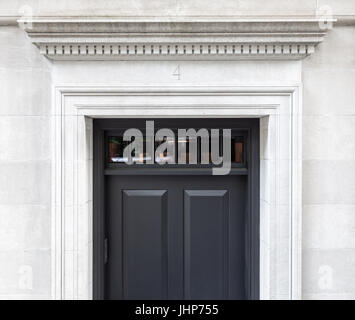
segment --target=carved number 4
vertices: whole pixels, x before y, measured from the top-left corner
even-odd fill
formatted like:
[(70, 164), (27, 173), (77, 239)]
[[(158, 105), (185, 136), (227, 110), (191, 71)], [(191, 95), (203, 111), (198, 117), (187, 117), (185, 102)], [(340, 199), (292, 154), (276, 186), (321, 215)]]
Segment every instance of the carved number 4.
[(176, 79), (179, 80), (181, 79), (181, 75), (180, 66), (179, 64), (174, 71), (172, 75), (178, 78)]

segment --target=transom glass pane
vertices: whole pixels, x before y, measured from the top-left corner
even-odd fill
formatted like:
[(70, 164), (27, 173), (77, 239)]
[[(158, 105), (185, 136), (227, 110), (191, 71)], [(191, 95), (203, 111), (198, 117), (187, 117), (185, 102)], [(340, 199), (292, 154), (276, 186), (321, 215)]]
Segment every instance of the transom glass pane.
[[(164, 137), (163, 141), (154, 141), (154, 155), (150, 154), (146, 149), (147, 143), (147, 139), (152, 139), (149, 137), (143, 137), (143, 149), (141, 153), (135, 154), (133, 149), (132, 159), (136, 163), (141, 163), (152, 164), (152, 156), (154, 159), (154, 163), (199, 164), (212, 164), (211, 141), (211, 136), (207, 142), (209, 148), (201, 148), (202, 144), (204, 143), (200, 137), (176, 137), (177, 138), (168, 140)], [(113, 163), (122, 164), (126, 163), (128, 159), (124, 155), (124, 149), (132, 142), (128, 141), (123, 141), (123, 136), (108, 136), (108, 162)], [(231, 141), (231, 164), (243, 164), (245, 161), (244, 157), (245, 147), (245, 136), (232, 136)], [(158, 147), (163, 143), (168, 144), (174, 151), (173, 155), (169, 154), (166, 149), (161, 152), (160, 153)], [(222, 134), (219, 140), (219, 155), (222, 156), (223, 152), (223, 145)]]

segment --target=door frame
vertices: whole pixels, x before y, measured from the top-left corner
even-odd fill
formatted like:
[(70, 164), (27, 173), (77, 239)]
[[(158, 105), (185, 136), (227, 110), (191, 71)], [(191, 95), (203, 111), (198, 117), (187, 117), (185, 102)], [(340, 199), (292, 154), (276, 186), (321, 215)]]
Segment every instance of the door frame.
[(260, 124), (260, 299), (301, 299), (302, 207), (302, 125), (301, 83), (281, 86), (114, 86), (88, 86), (82, 85), (54, 86), (54, 95), (52, 135), (53, 148), (52, 163), (52, 221), (51, 225), (52, 243), (52, 298), (57, 299), (93, 299), (93, 182), (93, 118), (130, 118), (152, 116), (167, 118), (188, 117), (259, 118)]
[[(260, 135), (259, 124), (255, 119), (246, 118), (242, 119), (221, 119), (210, 119), (216, 121), (228, 122), (228, 125), (222, 128), (229, 128), (246, 130), (248, 133), (248, 137), (246, 145), (247, 149), (248, 176), (247, 187), (248, 200), (246, 200), (245, 225), (245, 258), (246, 295), (248, 300), (259, 300), (259, 274), (260, 270), (259, 265), (259, 220), (260, 208), (258, 204), (260, 197), (260, 177), (259, 173), (260, 143), (259, 139)], [(93, 299), (98, 300), (104, 299), (105, 291), (105, 246), (106, 231), (105, 224), (106, 215), (105, 200), (105, 172), (107, 159), (106, 155), (105, 132), (112, 130), (121, 129), (118, 125), (116, 119), (95, 119), (93, 126), (94, 135), (93, 143), (93, 213)], [(203, 126), (208, 126), (212, 124), (206, 119), (193, 118), (193, 128), (198, 128), (196, 121), (203, 120)], [(170, 171), (182, 170), (171, 168), (165, 169), (159, 168), (164, 170), (164, 174), (168, 175)], [(133, 124), (135, 119), (127, 119), (131, 123), (133, 128), (139, 128)], [(167, 118), (173, 120), (183, 118)], [(190, 129), (190, 124), (185, 125)]]

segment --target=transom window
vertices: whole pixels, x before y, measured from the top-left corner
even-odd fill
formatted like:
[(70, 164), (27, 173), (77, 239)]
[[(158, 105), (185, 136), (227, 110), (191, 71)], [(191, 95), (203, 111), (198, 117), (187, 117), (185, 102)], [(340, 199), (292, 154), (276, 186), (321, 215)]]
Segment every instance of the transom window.
[[(189, 136), (179, 137), (176, 129), (172, 129), (175, 134), (175, 139), (164, 137), (161, 142), (155, 139), (156, 130), (153, 138), (145, 135), (142, 138), (142, 148), (137, 154), (137, 150), (132, 150), (133, 166), (144, 164), (148, 166), (155, 166), (159, 165), (170, 166), (209, 166), (213, 165), (212, 156), (211, 130), (208, 130), (209, 134), (207, 141), (199, 136)], [(129, 141), (124, 141), (124, 131), (118, 132), (109, 131), (106, 135), (106, 162), (108, 167), (118, 167), (127, 166), (128, 159), (124, 152), (135, 139), (134, 137)], [(232, 167), (247, 167), (246, 153), (247, 143), (247, 131), (239, 130), (231, 130), (230, 149), (230, 158)], [(218, 137), (219, 141), (214, 147), (219, 149), (218, 152), (219, 157), (223, 155), (223, 138), (221, 129)], [(166, 148), (159, 153), (159, 148), (162, 144), (169, 145), (168, 149), (174, 152), (169, 154)], [(147, 146), (153, 146), (153, 152), (148, 152)], [(205, 144), (203, 149), (202, 144)], [(198, 131), (197, 127), (195, 130)]]

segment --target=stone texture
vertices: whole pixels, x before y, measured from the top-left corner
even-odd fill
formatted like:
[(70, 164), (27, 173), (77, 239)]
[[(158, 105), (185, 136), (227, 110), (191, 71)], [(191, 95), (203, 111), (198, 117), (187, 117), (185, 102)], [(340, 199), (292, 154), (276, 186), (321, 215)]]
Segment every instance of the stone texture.
[[(304, 88), (303, 115), (303, 271), (303, 299), (354, 299), (355, 293), (355, 285), (353, 274), (355, 267), (355, 226), (354, 222), (355, 212), (354, 206), (355, 202), (355, 168), (354, 164), (355, 152), (355, 117), (354, 99), (355, 95), (355, 47), (354, 43), (355, 27), (337, 27), (330, 32), (315, 54), (303, 61), (303, 72), (302, 77)], [(342, 14), (349, 14), (354, 6), (354, 1), (320, 1), (321, 5), (326, 2), (332, 6), (334, 10)], [(331, 280), (326, 278), (331, 274)]]
[(353, 280), (353, 273), (355, 261), (355, 249), (327, 249), (325, 250), (305, 249), (303, 253), (303, 267), (306, 271), (303, 277), (303, 295), (334, 295), (353, 296), (355, 289), (355, 283)]
[(328, 160), (303, 160), (303, 205), (316, 204), (355, 204), (355, 162), (352, 160), (348, 161)]
[(37, 49), (28, 40), (23, 31), (15, 27), (0, 27), (0, 95), (1, 99), (0, 112), (0, 299), (49, 299), (51, 295), (51, 283), (50, 279), (51, 261), (51, 236), (50, 232), (51, 218), (50, 204), (51, 196), (51, 147), (50, 143), (51, 129), (50, 125), (51, 101), (51, 79), (49, 62), (39, 55)]
[(44, 117), (38, 116), (26, 116), (22, 117), (16, 116), (0, 116), (0, 161), (12, 161), (16, 162), (25, 161), (50, 160), (50, 152), (51, 148), (50, 143), (50, 118), (45, 116)]
[(30, 299), (39, 295), (44, 299), (49, 299), (51, 291), (50, 278), (51, 255), (49, 249), (33, 249), (31, 250), (12, 250), (0, 251), (0, 259), (1, 263), (0, 272), (0, 299), (5, 299), (9, 298), (16, 299), (26, 298)]
[(24, 12), (27, 14), (42, 15), (66, 15), (70, 16), (81, 15), (97, 16), (102, 15), (133, 16), (138, 16), (143, 15), (150, 16), (169, 15), (173, 16), (180, 15), (246, 15), (310, 15), (315, 14), (317, 7), (321, 7), (327, 5), (331, 7), (333, 14), (338, 15), (349, 15), (355, 13), (355, 6), (353, 0), (300, 0), (296, 1), (290, 0), (269, 0), (266, 5), (265, 0), (222, 0), (218, 1), (210, 0), (152, 0), (148, 1), (142, 0), (105, 0), (101, 1), (93, 0), (63, 0), (55, 2), (46, 0), (14, 0), (9, 2), (4, 0), (0, 2), (0, 11), (2, 15), (13, 16), (19, 15)]
[(35, 15), (55, 15), (112, 15), (113, 11), (118, 13), (115, 15), (145, 15), (149, 16), (170, 15), (240, 15), (271, 14), (275, 15), (290, 14), (313, 14), (316, 4), (315, 0), (300, 0), (296, 1), (288, 0), (270, 0), (266, 6), (263, 0), (222, 0), (217, 2), (212, 0), (207, 0), (208, 4), (203, 0), (192, 1), (188, 0), (153, 0), (149, 1), (139, 0), (119, 0), (121, 1), (109, 0), (100, 1), (94, 0), (63, 0), (56, 2), (50, 2), (46, 0), (32, 0), (24, 1), (18, 0), (8, 4), (4, 1), (0, 3), (0, 8), (4, 15), (17, 15), (20, 7), (26, 4), (31, 7)]
[(351, 249), (355, 247), (355, 239), (354, 235), (355, 231), (355, 205), (341, 205), (337, 204), (333, 205), (322, 204), (318, 205), (305, 205), (303, 208), (303, 223), (304, 249), (320, 249), (324, 250), (329, 249), (334, 250)]
[(355, 116), (337, 115), (312, 115), (303, 117), (303, 131), (307, 133), (307, 137), (303, 140), (303, 159), (306, 160), (348, 160), (346, 161), (355, 160)]
[(0, 205), (0, 210), (1, 214), (0, 219), (0, 251), (31, 250), (50, 250), (50, 245), (51, 232), (50, 227), (50, 221), (48, 218), (48, 213), (49, 209), (48, 206), (42, 205), (24, 205), (21, 204), (17, 205)]

